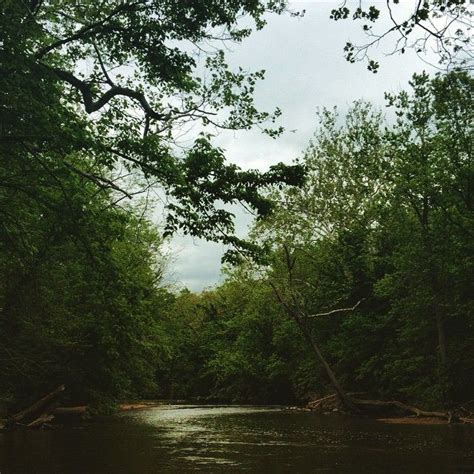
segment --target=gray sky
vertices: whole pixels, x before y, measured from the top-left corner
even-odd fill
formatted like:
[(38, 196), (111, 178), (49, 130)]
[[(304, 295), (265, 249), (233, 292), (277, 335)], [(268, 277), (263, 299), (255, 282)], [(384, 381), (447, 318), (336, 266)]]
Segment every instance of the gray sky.
[[(329, 19), (329, 13), (339, 2), (299, 2), (293, 2), (293, 9), (307, 9), (304, 18), (293, 18), (288, 15), (268, 17), (268, 25), (238, 45), (232, 45), (232, 50), (227, 53), (228, 62), (233, 66), (241, 66), (247, 70), (266, 69), (266, 78), (258, 87), (256, 93), (256, 104), (263, 110), (272, 111), (277, 105), (283, 112), (281, 123), (287, 130), (281, 137), (275, 140), (263, 135), (258, 131), (223, 133), (216, 138), (218, 145), (225, 149), (228, 160), (244, 168), (257, 168), (262, 169), (281, 161), (288, 163), (300, 155), (307, 145), (317, 125), (316, 108), (337, 106), (343, 113), (356, 99), (366, 99), (377, 105), (384, 106), (384, 91), (397, 91), (407, 87), (407, 82), (415, 71), (432, 70), (411, 51), (402, 56), (384, 56), (393, 44), (388, 42), (372, 52), (382, 65), (378, 74), (371, 74), (362, 63), (350, 64), (343, 58), (343, 47), (347, 41), (363, 40), (360, 24), (350, 21), (336, 22)], [(184, 237), (176, 236), (170, 244), (170, 260), (167, 276), (167, 281), (198, 291), (217, 283), (220, 278), (220, 261), (223, 251), (222, 245)], [(237, 232), (243, 235), (252, 218), (241, 210), (237, 210)], [(401, 4), (400, 9), (407, 8), (412, 2)]]

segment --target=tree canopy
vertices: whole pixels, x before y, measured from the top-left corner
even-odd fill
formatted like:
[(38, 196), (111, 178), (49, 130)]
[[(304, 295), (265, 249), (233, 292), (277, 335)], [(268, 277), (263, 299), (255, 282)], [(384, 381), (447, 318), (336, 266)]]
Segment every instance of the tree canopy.
[(192, 318), (193, 310), (185, 311), (194, 327), (204, 359), (193, 358), (186, 345), (173, 349), (188, 354), (175, 371), (196, 372), (202, 386), (182, 389), (202, 396), (223, 395), (228, 399), (253, 401), (305, 399), (329, 391), (364, 392), (372, 396), (435, 407), (454, 407), (473, 399), (473, 276), (472, 141), (472, 79), (467, 73), (455, 72), (430, 78), (427, 74), (414, 75), (408, 90), (387, 95), (387, 106), (395, 113), (387, 119), (369, 103), (358, 102), (343, 116), (335, 110), (321, 110), (319, 126), (301, 161), (308, 173), (303, 187), (276, 190), (271, 196), (278, 204), (273, 215), (254, 226), (253, 239), (273, 250), (269, 265), (260, 268), (248, 263), (230, 272), (225, 284), (193, 301), (186, 295), (177, 298), (199, 309), (199, 318)]
[[(216, 146), (212, 133), (221, 130), (246, 130), (256, 126), (273, 138), (282, 133), (277, 121), (280, 111), (258, 111), (252, 95), (265, 72), (229, 68), (222, 46), (227, 41), (239, 41), (265, 25), (266, 14), (287, 12), (284, 0), (130, 1), (4, 0), (0, 10), (0, 410), (13, 410), (57, 384), (67, 384), (69, 403), (87, 403), (100, 409), (112, 402), (140, 396), (257, 402), (300, 401), (332, 389), (348, 404), (350, 390), (448, 408), (474, 399), (473, 210), (474, 201), (472, 76), (460, 69), (439, 75), (415, 74), (406, 91), (386, 95), (388, 116), (369, 103), (357, 101), (344, 116), (336, 110), (320, 110), (318, 128), (304, 155), (291, 166), (276, 164), (267, 171), (245, 170), (226, 162), (225, 151)], [(163, 281), (163, 239), (177, 230), (232, 246), (224, 258), (235, 265), (222, 285), (200, 294), (167, 290)], [(414, 13), (402, 23), (395, 19), (390, 32), (400, 35), (401, 54), (419, 28), (449, 47), (451, 29), (425, 30), (444, 12), (454, 16), (450, 28), (466, 14), (464, 1), (417, 1)], [(165, 229), (155, 228), (148, 220), (147, 207), (126, 200), (155, 185), (165, 190)], [(241, 201), (259, 215), (247, 239), (236, 238), (230, 205)], [(352, 17), (373, 23), (379, 20), (379, 8), (360, 5)], [(183, 148), (178, 137), (191, 123), (199, 130), (189, 146)], [(463, 28), (450, 45), (460, 55), (466, 42)], [(350, 17), (348, 6), (333, 10), (334, 20)], [(346, 49), (350, 62), (357, 59), (356, 49), (350, 44)], [(364, 58), (371, 44), (359, 50)]]
[[(366, 61), (369, 71), (376, 72), (381, 64), (372, 58), (372, 50), (387, 40), (389, 47), (388, 54), (403, 54), (412, 48), (425, 61), (448, 70), (455, 68), (472, 69), (472, 46), (471, 21), (472, 13), (468, 0), (416, 0), (412, 2), (400, 2), (400, 0), (387, 0), (383, 6), (378, 2), (362, 1), (352, 3), (345, 1), (331, 12), (331, 18), (337, 21), (350, 19), (361, 23), (363, 32), (368, 40), (364, 43), (347, 42), (344, 49), (346, 59), (351, 62)], [(379, 27), (383, 17), (388, 20), (388, 26), (384, 28)]]
[[(278, 183), (300, 184), (303, 170), (278, 164), (265, 173), (254, 170), (242, 171), (236, 166), (225, 162), (224, 151), (212, 145), (212, 132), (220, 129), (237, 130), (260, 126), (263, 132), (275, 137), (282, 131), (272, 125), (281, 112), (277, 109), (272, 113), (258, 111), (253, 100), (254, 84), (264, 76), (264, 71), (231, 70), (226, 63), (221, 43), (227, 41), (239, 41), (250, 34), (251, 28), (239, 26), (239, 18), (246, 16), (253, 20), (256, 28), (263, 28), (265, 12), (283, 13), (285, 6), (281, 1), (192, 2), (158, 1), (103, 2), (39, 1), (19, 2), (11, 0), (2, 3), (1, 89), (3, 94), (1, 140), (3, 157), (15, 152), (29, 159), (31, 154), (57, 156), (60, 163), (104, 187), (112, 187), (128, 198), (131, 193), (122, 187), (123, 180), (111, 180), (111, 170), (139, 171), (146, 181), (163, 187), (167, 196), (167, 234), (180, 229), (184, 232), (233, 245), (244, 253), (258, 250), (233, 235), (233, 214), (221, 205), (242, 201), (261, 215), (268, 213), (271, 206), (261, 193), (266, 186)], [(201, 132), (193, 144), (185, 149), (180, 148), (177, 138), (189, 122), (199, 124)], [(73, 165), (70, 156), (88, 156), (86, 168)]]

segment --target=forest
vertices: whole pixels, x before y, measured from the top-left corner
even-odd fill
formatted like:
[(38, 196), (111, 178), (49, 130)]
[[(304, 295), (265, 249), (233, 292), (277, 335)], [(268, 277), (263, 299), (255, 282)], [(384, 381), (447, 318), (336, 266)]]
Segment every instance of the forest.
[[(213, 142), (212, 130), (247, 130), (255, 126), (277, 141), (283, 130), (277, 125), (281, 110), (260, 111), (252, 97), (264, 71), (231, 70), (221, 50), (198, 58), (179, 42), (198, 45), (219, 35), (239, 43), (251, 30), (238, 22), (239, 15), (247, 15), (259, 30), (265, 26), (266, 13), (287, 14), (284, 1), (137, 2), (4, 0), (0, 5), (0, 419), (18, 411), (64, 383), (63, 405), (87, 405), (93, 413), (110, 413), (119, 403), (149, 399), (188, 400), (202, 402), (299, 405), (335, 393), (348, 411), (359, 411), (350, 393), (362, 394), (365, 399), (403, 403), (444, 412), (474, 405), (474, 246), (473, 79), (468, 69), (459, 66), (440, 73), (416, 73), (402, 91), (386, 90), (384, 108), (359, 99), (346, 110), (320, 108), (312, 139), (291, 164), (275, 164), (266, 171), (241, 169), (225, 160), (225, 152)], [(172, 288), (163, 277), (170, 260), (164, 245), (177, 232), (226, 244), (222, 283), (201, 292)], [(230, 204), (241, 202), (256, 215), (247, 237), (237, 237)], [(426, 2), (396, 30), (406, 37), (444, 2)], [(176, 147), (176, 130), (187, 122), (198, 122), (203, 129), (188, 149)], [(166, 194), (163, 224), (156, 224), (146, 190), (158, 187)], [(354, 20), (379, 21), (374, 7), (354, 12)], [(350, 44), (344, 52), (351, 63), (364, 50)], [(334, 20), (347, 19), (349, 11), (334, 10)], [(370, 71), (376, 72), (379, 64), (364, 54)], [(464, 9), (463, 2), (449, 1), (448, 9)], [(202, 68), (209, 72), (204, 81), (198, 75)], [(459, 33), (454, 41), (467, 41)]]

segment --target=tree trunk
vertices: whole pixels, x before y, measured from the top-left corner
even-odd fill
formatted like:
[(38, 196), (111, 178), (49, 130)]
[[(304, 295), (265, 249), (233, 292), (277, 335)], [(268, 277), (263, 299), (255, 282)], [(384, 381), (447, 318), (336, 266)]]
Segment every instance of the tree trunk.
[(432, 305), (436, 326), (438, 347), (437, 348), (438, 352), (440, 385), (442, 390), (443, 402), (445, 404), (449, 404), (451, 396), (450, 384), (451, 386), (447, 349), (447, 342), (443, 311), (440, 301), (440, 293), (442, 289), (439, 283), (437, 268), (431, 263), (431, 288), (433, 301)]
[(86, 406), (76, 406), (72, 407), (57, 407), (52, 410), (51, 413), (57, 416), (78, 415), (83, 415), (87, 413), (88, 407)]
[(353, 413), (356, 413), (360, 411), (357, 406), (353, 403), (352, 399), (345, 393), (336, 377), (334, 372), (322, 354), (317, 343), (304, 325), (302, 321), (298, 318), (297, 322), (301, 329), (305, 338), (311, 347), (317, 359), (322, 365), (324, 368), (326, 373), (342, 404)]
[(319, 363), (321, 363), (331, 384), (335, 390), (342, 404), (351, 412), (356, 413), (360, 411), (352, 401), (350, 397), (345, 393), (336, 377), (334, 372), (322, 354), (317, 343), (312, 336), (311, 332), (307, 328), (305, 315), (296, 309), (293, 308), (286, 303), (278, 290), (271, 282), (270, 284), (280, 304), (287, 313), (295, 322), (298, 326), (303, 336), (309, 344)]

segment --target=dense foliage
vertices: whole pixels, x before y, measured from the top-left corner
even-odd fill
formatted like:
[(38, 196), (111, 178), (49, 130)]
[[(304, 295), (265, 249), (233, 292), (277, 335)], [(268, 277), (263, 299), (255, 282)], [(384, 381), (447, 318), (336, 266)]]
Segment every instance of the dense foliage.
[[(135, 2), (6, 0), (0, 3), (0, 360), (0, 405), (10, 407), (30, 401), (57, 383), (66, 383), (70, 398), (83, 403), (154, 394), (155, 372), (169, 352), (164, 326), (157, 323), (171, 296), (159, 287), (161, 276), (159, 246), (163, 238), (147, 222), (142, 210), (124, 206), (123, 201), (152, 186), (161, 188), (167, 198), (165, 235), (180, 229), (185, 233), (225, 242), (237, 248), (227, 253), (230, 260), (242, 253), (258, 256), (260, 248), (233, 235), (233, 214), (222, 207), (222, 203), (244, 202), (262, 216), (268, 213), (272, 203), (261, 194), (268, 185), (301, 182), (301, 168), (276, 165), (267, 172), (245, 171), (225, 162), (224, 151), (212, 145), (212, 133), (217, 129), (239, 130), (258, 125), (270, 136), (278, 136), (281, 128), (272, 125), (280, 113), (258, 112), (252, 100), (256, 82), (264, 77), (263, 71), (229, 70), (220, 41), (239, 41), (250, 34), (251, 28), (239, 28), (238, 19), (247, 15), (258, 29), (263, 27), (265, 12), (283, 13), (283, 1), (189, 2), (139, 0)], [(197, 124), (202, 132), (192, 145), (182, 150), (176, 138), (188, 124)]]
[(333, 391), (323, 365), (311, 345), (315, 343), (345, 391), (364, 392), (380, 397), (394, 397), (433, 406), (450, 405), (474, 399), (474, 256), (473, 239), (474, 232), (472, 140), (472, 80), (466, 73), (453, 73), (431, 79), (424, 74), (413, 77), (411, 91), (387, 96), (389, 111), (395, 111), (385, 119), (367, 103), (356, 103), (344, 118), (335, 111), (322, 110), (320, 127), (301, 161), (309, 172), (304, 187), (274, 193), (278, 211), (254, 229), (254, 240), (274, 248), (270, 266), (262, 269), (249, 264), (231, 273), (225, 284), (208, 294), (179, 296), (178, 304), (186, 304), (186, 315), (199, 311), (199, 317), (189, 319), (193, 329), (184, 339), (194, 345), (181, 347), (178, 374), (184, 370), (200, 383), (199, 387), (181, 386), (181, 396), (195, 393), (241, 400), (261, 401), (303, 398), (315, 392)]
[[(274, 138), (282, 131), (275, 122), (280, 114), (258, 111), (252, 95), (264, 73), (229, 69), (220, 41), (240, 41), (252, 32), (238, 20), (245, 15), (257, 29), (264, 27), (266, 13), (284, 13), (284, 0), (134, 1), (4, 0), (0, 4), (0, 408), (12, 411), (64, 382), (70, 403), (87, 403), (100, 409), (114, 401), (135, 397), (198, 398), (255, 402), (285, 402), (328, 391), (363, 391), (382, 397), (394, 396), (435, 406), (456, 404), (474, 398), (474, 247), (474, 173), (472, 161), (472, 77), (460, 70), (436, 77), (414, 76), (410, 91), (388, 96), (388, 118), (367, 104), (357, 102), (344, 118), (335, 111), (321, 111), (320, 126), (304, 157), (292, 166), (276, 165), (266, 172), (244, 171), (225, 161), (225, 153), (212, 143), (215, 130), (246, 130), (255, 125)], [(151, 186), (159, 186), (166, 197), (165, 235), (179, 231), (234, 246), (226, 258), (241, 265), (229, 270), (225, 284), (203, 294), (173, 293), (163, 288), (162, 236), (148, 221), (144, 207), (124, 205), (125, 200)], [(242, 202), (259, 215), (249, 240), (236, 238), (229, 204)], [(405, 34), (442, 9), (440, 1), (423, 2), (408, 24), (396, 30)], [(191, 124), (201, 132), (190, 146), (181, 149), (178, 136)], [(355, 18), (377, 21), (378, 12), (359, 10)], [(450, 1), (450, 11), (464, 10), (462, 2)]]
[[(240, 41), (251, 33), (252, 28), (239, 26), (239, 17), (248, 16), (259, 30), (265, 23), (263, 16), (266, 12), (282, 13), (286, 9), (283, 1), (222, 1), (190, 2), (143, 0), (124, 2), (96, 1), (28, 1), (6, 0), (0, 4), (0, 93), (2, 97), (0, 116), (2, 153), (53, 153), (67, 166), (81, 175), (85, 170), (72, 164), (69, 155), (73, 153), (101, 165), (86, 172), (95, 183), (114, 187), (130, 198), (130, 191), (120, 183), (112, 184), (103, 171), (120, 170), (139, 173), (151, 184), (162, 187), (167, 197), (167, 233), (182, 232), (236, 246), (243, 253), (258, 254), (258, 249), (234, 236), (233, 214), (219, 204), (243, 202), (262, 216), (269, 212), (271, 204), (262, 194), (265, 187), (279, 182), (298, 184), (302, 176), (301, 169), (277, 164), (265, 173), (254, 170), (245, 171), (225, 162), (224, 151), (213, 145), (213, 134), (218, 130), (246, 130), (258, 125), (264, 133), (276, 138), (283, 130), (274, 123), (281, 111), (270, 113), (257, 110), (253, 97), (256, 83), (264, 77), (264, 71), (246, 72), (241, 68), (232, 71), (226, 63), (222, 41)], [(192, 144), (183, 148), (178, 138), (193, 125), (200, 133)], [(236, 253), (228, 252), (228, 259), (235, 259)]]
[(163, 358), (166, 345), (158, 324), (160, 313), (169, 298), (158, 286), (161, 280), (163, 261), (159, 252), (159, 236), (137, 212), (112, 206), (113, 200), (110, 193), (99, 190), (87, 179), (74, 173), (57, 170), (51, 160), (39, 160), (26, 164), (12, 159), (6, 167), (2, 161), (0, 194), (2, 203), (0, 233), (0, 354), (2, 369), (0, 379), (0, 403), (11, 407), (32, 399), (62, 383), (66, 384), (71, 401), (98, 403), (121, 398), (154, 393), (154, 371), (158, 361)]

